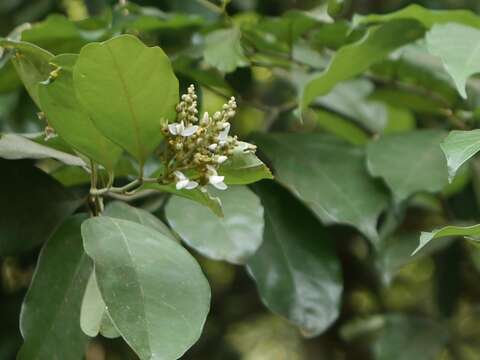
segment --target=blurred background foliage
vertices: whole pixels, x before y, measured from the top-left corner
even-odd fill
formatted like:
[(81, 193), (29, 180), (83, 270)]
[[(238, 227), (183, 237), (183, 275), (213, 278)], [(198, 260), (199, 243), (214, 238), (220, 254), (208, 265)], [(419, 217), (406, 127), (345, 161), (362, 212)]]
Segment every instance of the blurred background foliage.
[[(335, 225), (329, 228), (343, 267), (344, 291), (340, 317), (324, 334), (306, 340), (296, 328), (283, 319), (268, 312), (259, 299), (255, 286), (243, 268), (198, 257), (211, 284), (213, 293), (212, 309), (202, 338), (183, 358), (195, 360), (295, 360), (338, 359), (367, 360), (480, 359), (480, 251), (469, 243), (445, 241), (430, 250), (431, 255), (409, 258), (417, 243), (419, 231), (431, 229), (453, 218), (468, 221), (479, 216), (478, 164), (477, 171), (461, 178), (438, 201), (428, 195), (420, 195), (413, 198), (392, 240), (383, 244), (377, 256), (372, 256), (367, 241), (350, 228)], [(371, 82), (357, 80), (336, 97), (332, 95), (321, 100), (319, 122), (308, 119), (301, 125), (291, 111), (295, 89), (291, 83), (263, 63), (274, 59), (258, 58), (251, 68), (240, 67), (223, 78), (214, 76), (206, 80), (215, 86), (201, 86), (203, 110), (214, 110), (225, 101), (223, 95), (217, 93), (220, 86), (239, 97), (240, 111), (234, 130), (242, 136), (270, 127), (277, 130), (307, 131), (328, 129), (329, 120), (340, 117), (364, 119), (363, 126), (374, 130), (386, 118), (386, 132), (396, 132), (416, 126), (427, 127), (445, 123), (444, 104), (451, 110), (459, 100), (450, 85), (444, 85), (442, 75), (419, 71), (422, 66), (434, 68), (427, 58), (423, 66), (419, 54), (407, 54), (414, 63), (410, 69), (407, 63), (400, 74), (407, 85), (405, 90), (382, 85), (390, 70), (395, 72), (396, 60), (384, 61), (373, 68)], [(43, 21), (51, 13), (63, 14), (76, 22), (86, 37), (78, 36), (73, 28), (58, 30), (58, 37), (68, 48), (57, 49), (55, 41), (42, 44), (54, 52), (76, 51), (95, 34), (96, 22), (109, 21), (114, 0), (0, 0), (0, 35), (5, 36), (22, 23)], [(203, 0), (135, 0), (136, 5), (154, 7), (166, 12), (186, 15), (171, 20), (165, 27), (142, 33), (142, 39), (149, 44), (160, 44), (175, 60), (175, 68), (184, 85), (202, 76), (202, 72), (190, 64), (192, 59), (181, 55), (189, 45), (192, 33), (200, 27), (196, 17), (210, 21), (213, 27), (218, 16)], [(0, 300), (0, 359), (12, 360), (21, 343), (18, 322), (21, 301), (30, 281), (37, 255), (36, 251), (19, 257), (0, 258), (1, 295)], [(26, 133), (42, 131), (44, 126), (37, 118), (35, 107), (13, 72), (5, 66), (0, 77), (0, 131)], [(433, 9), (470, 9), (480, 14), (480, 2), (476, 0), (350, 0), (338, 14), (338, 19), (350, 20), (353, 14), (387, 13), (414, 3)], [(256, 16), (279, 16), (292, 9), (310, 10), (326, 4), (318, 0), (231, 0), (226, 9), (235, 22), (254, 25)], [(120, 340), (109, 341), (100, 338), (90, 345), (88, 360), (136, 358)], [(334, 29), (310, 33), (313, 48), (336, 48), (344, 42), (342, 22), (338, 20)], [(434, 98), (413, 93), (407, 84), (434, 83), (441, 96)], [(314, 55), (317, 65), (323, 53), (301, 49), (296, 58), (299, 63), (308, 63)], [(346, 125), (343, 135), (354, 142), (362, 142), (364, 132)], [(345, 108), (344, 98), (367, 97), (360, 107)], [(467, 176), (472, 176), (477, 180), (467, 184)], [(255, 24), (250, 34), (255, 36)]]

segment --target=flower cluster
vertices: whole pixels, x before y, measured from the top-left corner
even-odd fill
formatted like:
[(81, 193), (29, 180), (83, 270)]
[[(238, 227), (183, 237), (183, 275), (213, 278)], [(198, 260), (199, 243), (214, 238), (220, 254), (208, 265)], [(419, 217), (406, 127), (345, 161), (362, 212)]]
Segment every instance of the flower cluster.
[(218, 168), (236, 151), (255, 151), (256, 146), (238, 141), (237, 137), (229, 135), (231, 126), (230, 121), (235, 116), (237, 105), (233, 96), (224, 106), (221, 111), (215, 112), (212, 117), (206, 111), (200, 119), (197, 107), (197, 97), (194, 86), (190, 85), (187, 94), (182, 95), (181, 102), (176, 106), (177, 121), (164, 126), (163, 131), (166, 137), (166, 143), (164, 155), (166, 166), (164, 177), (165, 182), (175, 181), (177, 189), (192, 189), (210, 184), (223, 191), (227, 188), (223, 176), (218, 175)]

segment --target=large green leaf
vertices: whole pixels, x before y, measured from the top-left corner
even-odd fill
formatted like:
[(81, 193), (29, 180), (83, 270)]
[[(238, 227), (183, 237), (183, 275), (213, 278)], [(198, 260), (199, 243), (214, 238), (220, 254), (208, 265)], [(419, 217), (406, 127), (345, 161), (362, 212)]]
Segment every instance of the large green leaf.
[(480, 150), (480, 130), (464, 131), (451, 131), (441, 144), (441, 148), (443, 151), (447, 160), (449, 176), (450, 181), (451, 181), (460, 167)]
[(218, 260), (224, 260), (236, 264), (242, 264), (256, 251), (261, 244), (264, 224), (263, 215), (263, 209), (257, 196), (251, 192), (248, 188), (240, 186), (234, 186), (223, 192), (216, 192), (222, 203), (225, 217), (221, 218), (208, 211), (201, 205), (179, 197), (173, 197), (168, 203), (166, 209), (167, 220), (175, 232), (179, 234), (183, 241), (207, 257)]
[(440, 229), (435, 230), (431, 232), (422, 232), (420, 237), (420, 241), (418, 247), (413, 251), (413, 255), (417, 253), (427, 245), (431, 240), (436, 239), (447, 237), (465, 237), (474, 239), (480, 237), (480, 224), (476, 225), (470, 226), (447, 226)]
[[(74, 69), (74, 82), (80, 102), (84, 104), (97, 128), (106, 136), (128, 151), (142, 164), (162, 140), (161, 125), (168, 120), (173, 121), (175, 117), (175, 106), (178, 101), (178, 82), (173, 72), (168, 58), (160, 48), (156, 47), (148, 48), (138, 38), (128, 35), (122, 35), (102, 43), (91, 43), (83, 47)], [(105, 106), (106, 93), (108, 97), (108, 106)]]
[(226, 72), (232, 72), (238, 67), (245, 66), (249, 64), (248, 60), (245, 56), (241, 44), (241, 33), (239, 27), (232, 27), (232, 28), (213, 31), (206, 36), (205, 41), (204, 57), (207, 64), (217, 68), (221, 71)]
[(13, 255), (25, 251), (31, 250), (48, 239), (63, 220), (67, 217), (80, 205), (80, 201), (58, 183), (40, 170), (34, 167), (30, 161), (16, 161), (0, 160), (0, 166), (2, 173), (0, 180), (0, 198), (2, 199), (0, 209), (0, 256)]
[(94, 271), (92, 271), (90, 275), (82, 301), (81, 305), (80, 320), (80, 327), (85, 334), (91, 337), (96, 337), (99, 333), (106, 338), (116, 338), (121, 336), (115, 327), (107, 310), (106, 305), (102, 298), (97, 282)]
[(41, 84), (38, 89), (41, 109), (45, 114), (49, 123), (61, 137), (75, 149), (103, 166), (110, 171), (113, 170), (114, 166), (122, 152), (121, 148), (116, 145), (108, 139), (95, 127), (89, 114), (78, 101), (74, 86), (72, 71), (78, 56), (66, 54), (55, 57), (51, 60), (51, 64), (57, 65), (57, 76)]
[(445, 68), (454, 80), (458, 91), (463, 98), (467, 98), (466, 87), (467, 79), (472, 75), (480, 72), (480, 53), (477, 51), (480, 46), (480, 30), (478, 29), (458, 24), (452, 24), (438, 25), (434, 26), (426, 35), (427, 46), (430, 53), (441, 58)]
[(132, 347), (142, 360), (150, 360), (178, 359), (199, 338), (209, 309), (210, 299), (210, 291), (208, 283), (199, 266), (190, 254), (178, 244), (159, 232), (137, 223), (102, 216), (87, 220), (82, 226), (82, 234), (86, 252), (94, 260), (96, 277), (101, 294), (115, 326), (126, 341)]
[(445, 132), (438, 130), (425, 130), (421, 131), (414, 131), (384, 136), (375, 141), (370, 142), (367, 147), (367, 162), (370, 173), (374, 176), (382, 177), (391, 190), (397, 203), (406, 199), (411, 195), (419, 191), (438, 192), (448, 183), (448, 176), (446, 162), (440, 148), (440, 143), (445, 137)]
[(378, 237), (376, 226), (378, 216), (387, 205), (388, 197), (384, 190), (377, 185), (367, 172), (365, 164), (365, 156), (363, 148), (353, 146), (327, 135), (316, 133), (310, 134), (259, 134), (253, 138), (273, 163), (276, 179), (287, 187), (312, 210), (326, 224), (340, 223), (353, 225), (375, 242)]
[(317, 97), (325, 95), (339, 82), (352, 78), (366, 70), (373, 64), (381, 60), (385, 57), (392, 51), (423, 36), (424, 30), (421, 24), (416, 21), (410, 20), (395, 20), (379, 26), (370, 28), (362, 39), (352, 44), (347, 45), (343, 47), (336, 53), (325, 71), (310, 78), (306, 84), (301, 95), (301, 107), (305, 108)]
[(272, 182), (262, 182), (255, 186), (265, 208), (265, 225), (264, 240), (260, 248), (248, 263), (248, 270), (256, 282), (262, 300), (272, 311), (285, 317), (298, 326), (306, 336), (316, 336), (325, 331), (338, 317), (341, 303), (342, 283), (340, 264), (336, 256), (333, 243), (315, 217), (301, 204), (278, 185)]
[(361, 24), (382, 23), (398, 19), (413, 19), (422, 23), (426, 28), (430, 28), (436, 24), (454, 23), (458, 23), (474, 27), (480, 28), (480, 17), (468, 10), (439, 10), (427, 9), (417, 4), (413, 4), (398, 11), (387, 14), (370, 14), (365, 16), (357, 15), (355, 16), (353, 21), (355, 25)]
[(38, 87), (40, 82), (46, 80), (49, 76), (53, 68), (48, 62), (53, 58), (53, 54), (33, 44), (26, 42), (10, 40), (0, 38), (0, 46), (9, 49), (14, 49), (15, 53), (11, 58), (11, 59), (19, 76), (26, 88), (29, 94), (38, 107), (40, 107), (40, 103), (38, 95)]
[(11, 160), (28, 159), (44, 159), (51, 158), (62, 162), (68, 165), (77, 166), (86, 166), (86, 163), (81, 158), (55, 149), (47, 146), (42, 145), (25, 137), (14, 134), (0, 134), (0, 158)]
[(67, 219), (47, 242), (40, 255), (33, 279), (24, 301), (20, 321), (20, 326), (25, 342), (20, 351), (17, 359), (26, 360), (43, 359), (47, 360), (56, 359), (77, 360), (83, 358), (85, 353), (88, 337), (83, 334), (79, 322), (82, 296), (88, 281), (92, 266), (91, 261), (84, 252), (82, 242), (80, 227), (86, 216), (82, 214)]
[(448, 340), (448, 331), (442, 324), (429, 319), (398, 314), (389, 314), (383, 318), (384, 326), (375, 342), (373, 346), (374, 360), (428, 360), (437, 358)]
[(173, 235), (168, 227), (158, 218), (154, 215), (147, 211), (136, 207), (131, 206), (124, 202), (119, 201), (115, 201), (108, 204), (105, 209), (103, 215), (114, 218), (126, 220), (138, 223), (151, 228), (159, 232), (168, 237), (173, 237)]

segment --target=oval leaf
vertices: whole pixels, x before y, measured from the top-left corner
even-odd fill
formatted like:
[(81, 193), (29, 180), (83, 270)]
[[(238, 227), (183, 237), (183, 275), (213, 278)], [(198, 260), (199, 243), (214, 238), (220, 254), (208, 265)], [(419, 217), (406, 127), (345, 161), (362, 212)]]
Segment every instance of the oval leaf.
[(441, 148), (445, 155), (447, 161), (449, 176), (449, 180), (452, 181), (456, 173), (460, 167), (480, 150), (480, 129), (467, 131), (451, 131), (441, 144)]
[(271, 182), (265, 182), (256, 186), (265, 208), (265, 228), (263, 244), (257, 252), (248, 262), (248, 269), (256, 283), (262, 300), (269, 309), (287, 318), (302, 329), (305, 336), (315, 336), (320, 334), (328, 328), (338, 317), (340, 308), (342, 291), (343, 287), (340, 264), (336, 256), (333, 244), (322, 227), (309, 211), (279, 186)]
[(325, 224), (340, 223), (353, 225), (375, 242), (378, 238), (376, 227), (378, 216), (386, 206), (388, 198), (386, 193), (377, 185), (367, 172), (365, 165), (364, 152), (362, 148), (352, 146), (335, 138), (321, 134), (282, 134), (258, 135), (254, 138), (260, 147), (273, 162), (276, 178), (280, 183), (284, 184), (316, 214)]
[[(105, 135), (130, 153), (142, 164), (151, 153), (159, 144), (163, 137), (161, 130), (162, 122), (175, 119), (175, 106), (178, 101), (178, 81), (173, 73), (169, 59), (159, 47), (148, 48), (138, 38), (128, 35), (122, 35), (102, 43), (92, 43), (87, 45), (82, 49), (74, 70), (74, 80), (77, 94), (89, 113), (98, 129)], [(109, 104), (105, 107), (105, 96), (108, 96)]]
[[(83, 334), (79, 324), (81, 301), (92, 267), (91, 261), (84, 252), (82, 242), (80, 227), (86, 216), (82, 214), (66, 220), (47, 243), (41, 252), (33, 279), (24, 301), (21, 314), (20, 325), (25, 342), (16, 359), (23, 360), (43, 359), (48, 360), (54, 359), (77, 360), (84, 357), (88, 338)], [(60, 341), (66, 337), (69, 341)]]
[[(445, 132), (438, 130), (422, 130), (389, 135), (382, 137), (376, 141), (370, 142), (367, 147), (367, 162), (370, 173), (374, 176), (382, 177), (391, 190), (397, 202), (403, 201), (413, 194), (420, 191), (437, 192), (443, 189), (448, 183), (448, 178), (446, 162), (440, 148), (440, 143), (445, 137)], [(393, 160), (396, 166), (392, 166)]]
[(108, 311), (116, 327), (127, 342), (143, 360), (177, 359), (199, 339), (209, 308), (210, 300), (210, 291), (208, 283), (199, 266), (190, 254), (178, 244), (157, 231), (136, 223), (102, 216), (87, 220), (81, 228), (86, 252), (94, 260), (96, 277), (102, 297), (108, 307)]
[(119, 147), (103, 136), (93, 123), (89, 114), (78, 101), (73, 82), (73, 77), (72, 70), (78, 56), (66, 54), (55, 57), (50, 61), (57, 66), (57, 75), (48, 81), (41, 83), (38, 89), (38, 93), (42, 110), (45, 114), (49, 123), (62, 138), (69, 144), (78, 151), (98, 163), (104, 166), (107, 170), (112, 171), (122, 151)]
[(225, 191), (216, 193), (222, 202), (225, 217), (221, 218), (208, 211), (201, 205), (179, 197), (173, 197), (168, 203), (166, 209), (167, 220), (172, 227), (187, 244), (206, 256), (218, 260), (225, 260), (235, 264), (242, 264), (256, 251), (261, 244), (264, 224), (263, 215), (263, 209), (257, 196), (246, 187), (234, 186)]

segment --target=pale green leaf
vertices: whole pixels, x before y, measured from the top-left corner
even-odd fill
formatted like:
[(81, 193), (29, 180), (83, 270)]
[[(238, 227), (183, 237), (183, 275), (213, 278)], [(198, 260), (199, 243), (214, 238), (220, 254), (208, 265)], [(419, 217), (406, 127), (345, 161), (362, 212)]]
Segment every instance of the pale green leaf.
[(413, 251), (412, 255), (414, 255), (426, 246), (431, 240), (446, 237), (462, 237), (475, 238), (480, 236), (480, 223), (479, 225), (467, 226), (466, 227), (460, 226), (447, 226), (440, 229), (435, 230), (431, 232), (422, 232), (420, 237), (420, 241), (418, 247)]
[(392, 192), (397, 202), (403, 201), (416, 192), (424, 191), (434, 193), (442, 190), (448, 183), (448, 174), (445, 159), (441, 151), (440, 144), (445, 137), (445, 133), (440, 130), (420, 130), (384, 136), (375, 141), (370, 142), (367, 147), (367, 165), (370, 172), (373, 176), (382, 177)]
[(352, 144), (359, 145), (365, 144), (368, 140), (368, 136), (366, 132), (352, 122), (342, 117), (330, 112), (321, 110), (316, 110), (315, 113), (316, 117), (316, 121), (323, 130), (336, 136)]
[(239, 27), (232, 27), (232, 28), (213, 31), (206, 36), (205, 41), (204, 57), (206, 63), (224, 72), (232, 72), (238, 67), (245, 66), (249, 64), (248, 60), (245, 56), (241, 44), (241, 33)]
[(398, 19), (412, 19), (421, 22), (426, 28), (430, 28), (436, 24), (454, 23), (458, 23), (474, 27), (480, 28), (480, 17), (468, 10), (443, 10), (427, 9), (417, 4), (413, 4), (398, 11), (386, 14), (371, 14), (363, 16), (361, 15), (356, 15), (353, 21), (354, 25), (377, 23), (383, 23)]
[(14, 134), (0, 134), (0, 158), (12, 160), (25, 159), (44, 159), (51, 158), (62, 162), (67, 165), (84, 167), (86, 164), (81, 158), (40, 144), (22, 136)]
[(50, 360), (54, 359), (77, 360), (83, 358), (86, 351), (88, 339), (82, 332), (79, 322), (82, 296), (88, 281), (92, 266), (91, 261), (83, 250), (80, 226), (86, 216), (82, 214), (66, 220), (49, 240), (41, 252), (31, 285), (25, 297), (20, 318), (20, 328), (25, 341), (16, 359), (23, 360)]
[(101, 296), (96, 279), (94, 271), (92, 271), (89, 278), (82, 302), (80, 316), (80, 325), (83, 332), (90, 337), (96, 337), (99, 333), (106, 338), (114, 338), (121, 337), (114, 325), (107, 310), (106, 305)]
[(51, 64), (57, 66), (57, 75), (47, 81), (40, 84), (38, 91), (41, 109), (45, 113), (49, 125), (53, 127), (58, 135), (74, 148), (97, 163), (103, 165), (107, 170), (112, 171), (123, 150), (104, 136), (95, 126), (92, 121), (91, 117), (83, 106), (78, 101), (74, 86), (72, 71), (78, 56), (76, 55), (64, 54), (51, 59)]
[(343, 287), (340, 264), (334, 250), (334, 244), (317, 220), (307, 209), (278, 185), (272, 182), (262, 182), (255, 186), (265, 208), (265, 226), (264, 239), (260, 248), (248, 262), (248, 270), (255, 281), (262, 300), (269, 309), (286, 318), (299, 327), (305, 336), (312, 337), (321, 334), (336, 320), (339, 315)]
[(447, 160), (449, 176), (450, 181), (452, 180), (460, 167), (477, 153), (480, 149), (480, 130), (465, 131), (459, 131), (457, 130), (451, 131), (441, 144), (441, 148), (443, 151)]
[(387, 204), (388, 197), (383, 188), (379, 187), (369, 175), (365, 165), (365, 156), (363, 148), (354, 146), (327, 135), (316, 133), (309, 134), (259, 134), (254, 137), (255, 141), (266, 155), (272, 161), (276, 179), (288, 188), (311, 209), (326, 224), (348, 224), (356, 227), (374, 242), (379, 238), (376, 228), (378, 217)]
[(26, 42), (10, 40), (0, 38), (0, 48), (3, 47), (7, 49), (11, 49), (15, 52), (11, 59), (19, 76), (26, 88), (29, 94), (37, 106), (40, 107), (40, 104), (38, 94), (38, 87), (40, 82), (46, 80), (49, 76), (53, 68), (48, 62), (53, 58), (53, 54), (33, 44)]
[(190, 254), (178, 244), (159, 232), (137, 223), (103, 216), (87, 220), (82, 226), (85, 251), (94, 261), (96, 277), (101, 294), (115, 327), (142, 360), (154, 360), (177, 359), (196, 342), (200, 335), (209, 309), (210, 299), (210, 291), (208, 283), (199, 266)]
[[(136, 37), (129, 35), (122, 35), (102, 43), (91, 43), (83, 47), (74, 69), (74, 82), (79, 100), (85, 107), (90, 114), (95, 125), (103, 134), (129, 152), (142, 164), (163, 139), (161, 127), (167, 120), (172, 121), (176, 118), (175, 106), (178, 101), (178, 81), (173, 73), (169, 59), (159, 47), (147, 47)], [(105, 106), (105, 96), (108, 96), (108, 106)]]
[(263, 209), (257, 196), (244, 186), (233, 186), (224, 191), (219, 191), (215, 193), (220, 199), (223, 205), (224, 217), (221, 218), (208, 211), (201, 205), (179, 197), (173, 197), (168, 203), (166, 209), (166, 217), (173, 230), (178, 233), (184, 242), (207, 257), (217, 260), (224, 260), (236, 264), (242, 264), (257, 250), (262, 241), (264, 220), (263, 219)]
[(427, 34), (426, 37), (427, 46), (430, 53), (441, 58), (445, 68), (454, 80), (458, 91), (463, 98), (467, 98), (466, 87), (466, 83), (469, 77), (474, 74), (480, 72), (480, 29), (470, 27), (458, 24), (435, 25)]
[(352, 78), (366, 70), (372, 65), (386, 57), (392, 51), (423, 36), (424, 30), (422, 26), (417, 21), (409, 20), (395, 20), (376, 27), (369, 28), (363, 38), (356, 42), (343, 47), (335, 54), (326, 70), (311, 77), (305, 86), (301, 95), (301, 108), (304, 109), (317, 97), (325, 95), (330, 92), (337, 83)]

